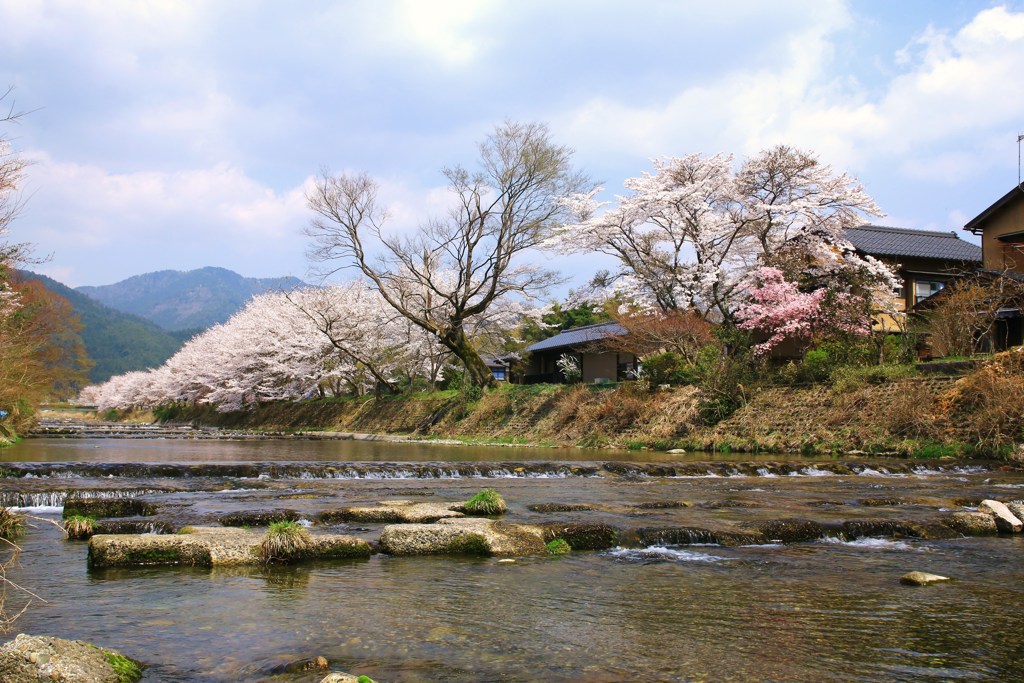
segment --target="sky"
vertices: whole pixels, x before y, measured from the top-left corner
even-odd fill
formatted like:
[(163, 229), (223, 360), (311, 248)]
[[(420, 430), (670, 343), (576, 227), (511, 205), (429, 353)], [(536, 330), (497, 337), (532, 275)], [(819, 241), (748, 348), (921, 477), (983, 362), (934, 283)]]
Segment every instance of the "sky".
[[(556, 142), (574, 147), (576, 165), (607, 187), (606, 197), (622, 191), (622, 181), (651, 169), (651, 158), (728, 151), (741, 160), (779, 142), (812, 151), (838, 172), (854, 174), (887, 215), (879, 224), (964, 233), (961, 227), (1018, 183), (1018, 134), (1024, 133), (1024, 0), (1001, 2), (946, 0), (688, 0), (602, 1), (306, 0), (299, 4), (271, 0), (0, 0), (0, 88), (14, 88), (3, 103), (26, 114), (0, 130), (31, 163), (23, 192), (24, 211), (11, 227), (11, 240), (31, 242), (48, 261), (33, 268), (71, 286), (108, 284), (149, 271), (221, 266), (251, 277), (297, 276), (312, 281), (302, 230), (310, 221), (304, 192), (319, 172), (365, 171), (377, 179), (395, 231), (411, 231), (447, 206), (444, 166), (474, 164), (478, 143), (502, 120), (546, 121)], [(595, 262), (585, 257), (551, 257), (551, 264), (579, 283), (594, 274)]]

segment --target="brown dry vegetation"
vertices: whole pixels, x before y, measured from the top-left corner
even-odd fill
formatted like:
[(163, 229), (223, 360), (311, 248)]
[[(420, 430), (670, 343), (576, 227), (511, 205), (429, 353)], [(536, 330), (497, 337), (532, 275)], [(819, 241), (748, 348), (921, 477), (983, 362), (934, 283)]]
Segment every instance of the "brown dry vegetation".
[(892, 375), (891, 381), (802, 387), (767, 387), (752, 392), (743, 407), (714, 426), (702, 426), (699, 389), (689, 386), (653, 392), (643, 392), (630, 382), (610, 388), (584, 385), (503, 386), (488, 392), (475, 403), (450, 393), (417, 397), (309, 402), (263, 406), (250, 413), (219, 415), (211, 411), (180, 415), (204, 423), (267, 429), (319, 428), (335, 431), (409, 434), (482, 441), (629, 448), (790, 451), (824, 453), (854, 450), (961, 455), (1009, 455), (1014, 445), (1024, 442), (1024, 354), (1020, 350), (1001, 354), (966, 377)]

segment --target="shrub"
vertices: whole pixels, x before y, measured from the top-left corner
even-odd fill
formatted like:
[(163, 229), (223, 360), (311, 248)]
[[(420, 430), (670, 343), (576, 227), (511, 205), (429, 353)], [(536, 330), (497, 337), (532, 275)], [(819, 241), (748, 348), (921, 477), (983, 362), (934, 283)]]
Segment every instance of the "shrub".
[(754, 379), (753, 369), (743, 355), (729, 355), (717, 346), (709, 345), (699, 352), (694, 368), (701, 392), (699, 402), (699, 414), (704, 424), (712, 425), (724, 420), (745, 404), (748, 388)]
[(663, 352), (644, 357), (642, 364), (644, 378), (652, 390), (661, 385), (672, 384), (692, 383), (695, 379), (693, 365), (679, 353), (672, 351)]
[(308, 531), (297, 522), (289, 521), (282, 521), (271, 524), (259, 548), (261, 558), (264, 563), (269, 563), (275, 561), (286, 561), (300, 559), (305, 556), (306, 552), (311, 544), (311, 537)]
[(507, 508), (505, 501), (499, 493), (492, 489), (488, 488), (480, 491), (467, 501), (463, 506), (466, 513), (473, 515), (499, 515), (504, 513)]
[(71, 516), (64, 520), (63, 527), (67, 538), (71, 540), (83, 540), (92, 536), (95, 532), (95, 518), (77, 514)]

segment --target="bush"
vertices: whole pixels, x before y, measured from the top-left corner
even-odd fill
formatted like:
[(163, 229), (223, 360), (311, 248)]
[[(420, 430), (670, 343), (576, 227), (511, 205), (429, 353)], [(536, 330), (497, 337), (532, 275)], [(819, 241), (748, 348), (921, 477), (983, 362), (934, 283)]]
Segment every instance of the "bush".
[(486, 516), (503, 514), (507, 508), (505, 501), (499, 493), (492, 489), (488, 488), (482, 490), (476, 494), (463, 505), (464, 509), (467, 514), (476, 515), (482, 515)]
[(294, 560), (303, 558), (311, 543), (311, 537), (308, 531), (296, 522), (290, 521), (272, 522), (260, 546), (259, 550), (261, 559), (265, 563)]
[(708, 425), (713, 425), (725, 419), (745, 404), (748, 388), (755, 379), (754, 372), (745, 355), (729, 355), (717, 346), (709, 345), (699, 352), (694, 368), (701, 392), (698, 408), (701, 420)]
[(652, 390), (661, 385), (670, 384), (674, 385), (694, 382), (696, 378), (693, 365), (680, 354), (672, 351), (646, 356), (642, 362), (643, 375)]

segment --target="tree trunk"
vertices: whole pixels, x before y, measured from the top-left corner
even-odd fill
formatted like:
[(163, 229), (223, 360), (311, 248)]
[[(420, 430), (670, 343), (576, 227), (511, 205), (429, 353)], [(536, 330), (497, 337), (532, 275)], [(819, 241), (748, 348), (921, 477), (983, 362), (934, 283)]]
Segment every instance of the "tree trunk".
[(496, 384), (493, 375), (478, 353), (469, 342), (460, 326), (439, 339), (448, 348), (462, 361), (474, 385), (482, 387), (492, 387)]

